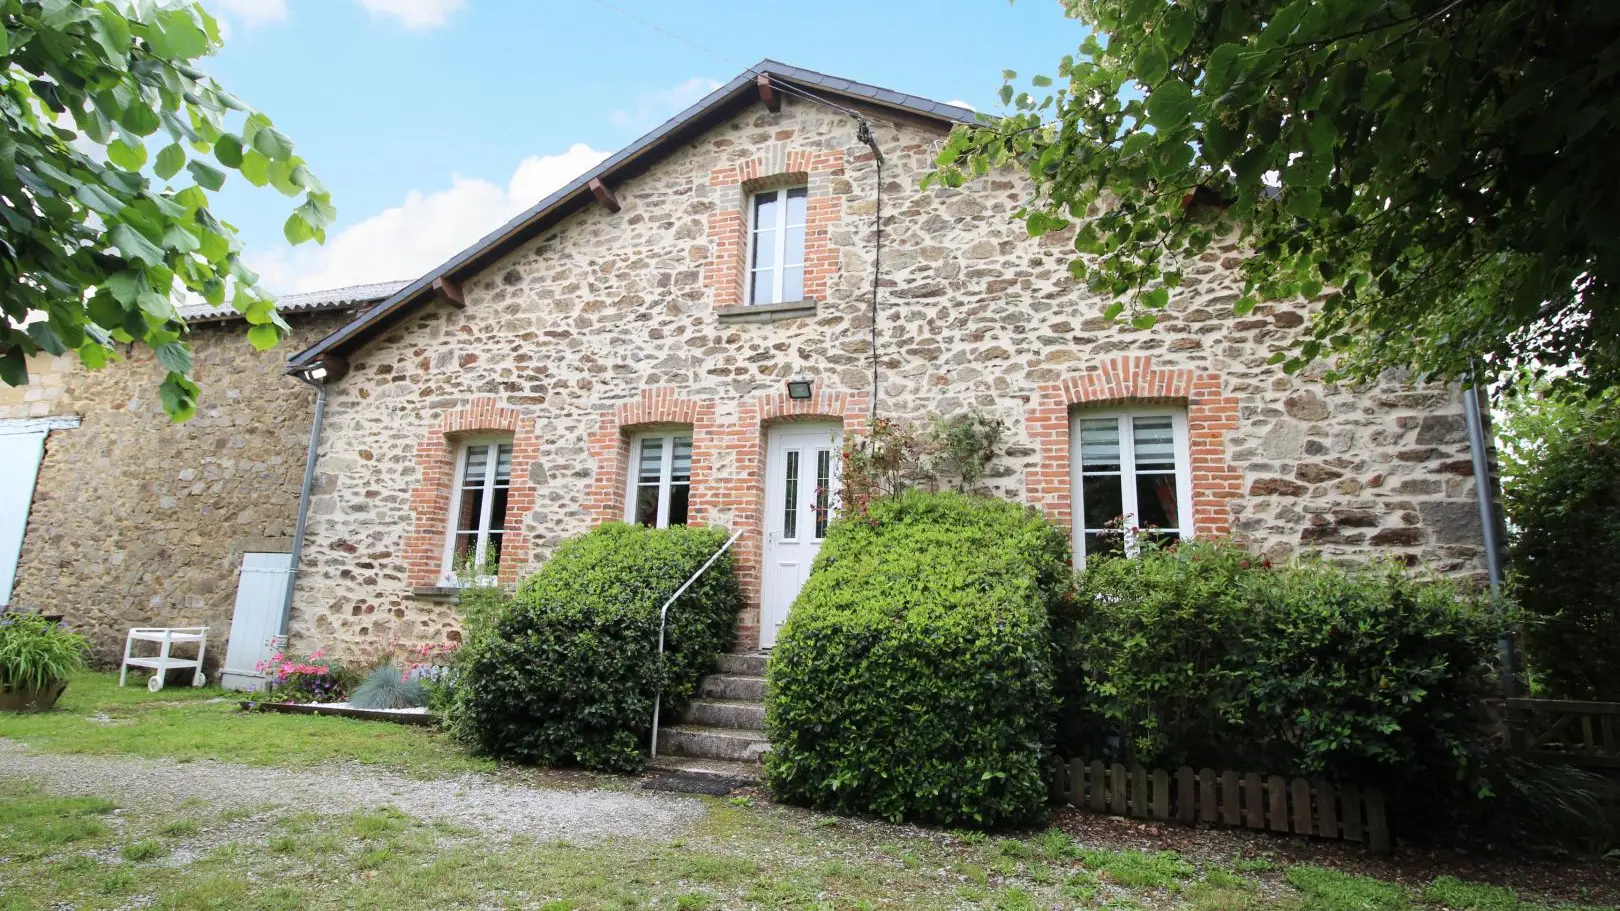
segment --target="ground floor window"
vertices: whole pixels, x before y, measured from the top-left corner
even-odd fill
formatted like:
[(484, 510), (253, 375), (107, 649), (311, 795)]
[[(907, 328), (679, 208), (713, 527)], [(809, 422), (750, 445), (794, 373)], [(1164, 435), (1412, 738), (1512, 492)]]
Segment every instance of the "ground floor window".
[(443, 575), (449, 582), (470, 576), (482, 579), (496, 577), (507, 516), (512, 464), (513, 446), (510, 441), (497, 439), (464, 440), (458, 451), (456, 480), (451, 503), (451, 525)]
[(671, 431), (636, 435), (631, 442), (631, 469), (626, 501), (626, 522), (660, 528), (687, 524), (690, 496), (692, 453), (692, 435), (688, 432)]
[(1074, 546), (1078, 563), (1087, 555), (1110, 552), (1134, 555), (1144, 541), (1170, 542), (1192, 536), (1191, 473), (1185, 411), (1152, 408), (1102, 412), (1076, 411), (1071, 423), (1071, 463), (1073, 474)]

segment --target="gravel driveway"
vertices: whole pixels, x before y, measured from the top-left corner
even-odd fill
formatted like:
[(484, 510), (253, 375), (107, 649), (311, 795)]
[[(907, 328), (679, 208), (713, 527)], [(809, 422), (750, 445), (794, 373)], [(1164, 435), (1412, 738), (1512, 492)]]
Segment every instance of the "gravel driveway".
[(203, 798), (216, 808), (290, 805), (306, 811), (334, 814), (390, 806), (423, 820), (440, 820), (476, 829), (487, 835), (523, 836), (581, 844), (627, 837), (668, 839), (704, 815), (706, 807), (697, 800), (653, 792), (543, 789), (500, 783), (478, 773), (433, 780), (412, 779), (394, 773), (343, 768), (315, 770), (265, 768), (206, 761), (178, 764), (171, 761), (37, 753), (20, 744), (0, 737), (0, 780), (34, 780), (50, 793), (101, 796), (133, 808), (173, 808), (188, 798)]

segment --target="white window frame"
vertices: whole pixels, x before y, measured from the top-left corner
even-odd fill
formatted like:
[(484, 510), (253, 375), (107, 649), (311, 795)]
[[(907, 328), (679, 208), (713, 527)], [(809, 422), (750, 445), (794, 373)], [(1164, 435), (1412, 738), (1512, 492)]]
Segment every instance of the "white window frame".
[[(748, 305), (766, 305), (792, 302), (783, 299), (785, 267), (787, 263), (788, 193), (795, 190), (805, 190), (805, 200), (805, 246), (800, 252), (801, 287), (807, 272), (808, 222), (809, 194), (807, 184), (794, 184), (785, 186), (762, 189), (748, 195), (746, 200), (747, 212), (747, 246), (744, 264), (745, 299)], [(764, 301), (757, 300), (754, 293), (754, 276), (757, 271), (754, 254), (759, 227), (757, 223), (758, 197), (768, 193), (778, 194), (778, 211), (775, 224), (769, 229), (775, 232), (777, 239), (773, 261), (767, 268), (773, 271), (771, 299)]]
[[(486, 445), (492, 447), (486, 464), (482, 502), (474, 553), (474, 566), (483, 566), (487, 553), (491, 529), (490, 522), (499, 458), (499, 445), (513, 446), (514, 440), (508, 436), (480, 436), (462, 439), (456, 444), (454, 478), (448, 516), (441, 578), (445, 585), (453, 586), (460, 585), (462, 580), (457, 576), (454, 560), (458, 520), (464, 488), (467, 451), (471, 446)], [(476, 583), (486, 585), (495, 583), (494, 577), (481, 577)], [(511, 469), (514, 474), (517, 470), (514, 447), (514, 458)], [(510, 475), (507, 485), (509, 499), (512, 485)], [(504, 524), (501, 537), (504, 546)]]
[[(625, 523), (637, 525), (636, 510), (639, 490), (641, 486), (639, 469), (641, 448), (644, 441), (651, 439), (662, 439), (660, 473), (658, 483), (658, 502), (655, 528), (668, 528), (669, 512), (672, 495), (672, 472), (674, 453), (674, 440), (679, 437), (693, 438), (693, 430), (688, 427), (674, 427), (666, 429), (647, 431), (632, 435), (627, 470), (627, 485), (625, 499)], [(687, 481), (688, 499), (688, 522), (690, 520), (692, 483), (690, 473)], [(695, 447), (693, 453), (695, 462)]]
[[(1174, 471), (1178, 504), (1178, 527), (1174, 529), (1183, 541), (1194, 538), (1190, 444), (1186, 411), (1182, 408), (1170, 406), (1150, 407), (1072, 411), (1070, 417), (1071, 499), (1072, 543), (1076, 566), (1084, 566), (1086, 533), (1082, 478), (1082, 441), (1078, 426), (1082, 420), (1115, 419), (1120, 429), (1120, 467), (1122, 515), (1134, 518), (1140, 515), (1137, 500), (1133, 418), (1170, 416), (1172, 420)], [(1135, 557), (1140, 549), (1135, 536), (1127, 533), (1124, 542), (1126, 555)]]

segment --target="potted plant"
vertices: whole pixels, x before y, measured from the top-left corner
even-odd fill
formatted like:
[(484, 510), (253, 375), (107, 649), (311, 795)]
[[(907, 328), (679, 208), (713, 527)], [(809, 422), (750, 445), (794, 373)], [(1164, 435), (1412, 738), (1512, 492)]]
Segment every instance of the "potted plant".
[(49, 709), (66, 689), (68, 675), (83, 666), (88, 644), (83, 637), (68, 630), (65, 625), (36, 614), (0, 613), (0, 710), (17, 711)]

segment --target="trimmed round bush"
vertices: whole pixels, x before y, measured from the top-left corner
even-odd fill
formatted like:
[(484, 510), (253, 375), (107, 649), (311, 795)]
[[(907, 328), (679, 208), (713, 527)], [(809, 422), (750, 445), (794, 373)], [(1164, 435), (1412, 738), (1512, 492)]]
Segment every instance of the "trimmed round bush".
[(1054, 690), (1048, 607), (1068, 589), (1067, 539), (1036, 512), (1013, 503), (958, 494), (914, 492), (870, 502), (866, 512), (834, 521), (811, 573), (793, 608), (770, 661), (766, 724), (773, 746), (766, 758), (766, 777), (778, 799), (849, 814), (872, 814), (883, 818), (986, 827), (1032, 821), (1044, 813), (1053, 728)]
[(1513, 594), (1527, 614), (1525, 646), (1536, 694), (1551, 698), (1581, 700), (1620, 699), (1620, 576), (1614, 570), (1620, 559), (1620, 420), (1612, 418), (1548, 439), (1538, 461), (1506, 492), (1508, 509), (1514, 528), (1510, 569)]
[(662, 685), (664, 718), (678, 718), (702, 678), (732, 643), (742, 598), (730, 554), (723, 556), (670, 608), (662, 660), (657, 651), (660, 607), (727, 539), (723, 529), (678, 527), (659, 529), (610, 523), (564, 543), (538, 573), (526, 580), (485, 629), (465, 646), (452, 714), (457, 735), (484, 753), (511, 761), (552, 766), (577, 765), (601, 771), (634, 771), (644, 764), (655, 696)]
[(1070, 755), (1172, 768), (1183, 763), (1258, 772), (1327, 777), (1352, 783), (1433, 790), (1476, 774), (1485, 749), (1477, 702), (1489, 688), (1496, 642), (1507, 621), (1479, 592), (1439, 578), (1421, 579), (1393, 565), (1375, 565), (1350, 571), (1312, 560), (1274, 566), (1229, 542), (1193, 541), (1131, 559), (1093, 559), (1079, 576), (1077, 624), (1069, 653), (1079, 664), (1062, 670), (1084, 679), (1087, 742), (1064, 745)]

